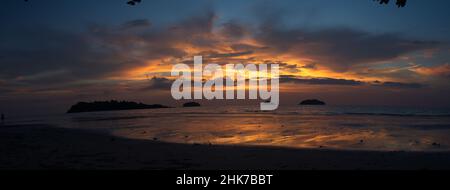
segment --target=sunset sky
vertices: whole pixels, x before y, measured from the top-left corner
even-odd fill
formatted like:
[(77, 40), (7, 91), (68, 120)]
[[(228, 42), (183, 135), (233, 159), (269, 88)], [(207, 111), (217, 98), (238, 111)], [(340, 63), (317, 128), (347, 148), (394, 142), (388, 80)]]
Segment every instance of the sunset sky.
[(284, 0), (278, 1), (272, 0), (197, 0), (193, 1), (175, 0), (146, 0), (135, 6), (127, 6), (125, 0), (32, 0), (26, 2), (19, 0), (2, 0), (0, 8), (0, 112), (16, 112), (43, 110), (54, 112), (63, 112), (74, 102), (114, 99), (177, 105), (169, 93), (171, 84), (170, 71), (175, 63), (191, 63), (195, 55), (202, 55), (205, 63), (278, 63), (281, 67), (281, 105), (294, 105), (304, 98), (320, 98), (332, 105), (382, 105), (450, 107), (450, 10), (450, 0), (409, 0), (406, 8), (397, 8), (394, 4), (380, 5), (370, 0)]

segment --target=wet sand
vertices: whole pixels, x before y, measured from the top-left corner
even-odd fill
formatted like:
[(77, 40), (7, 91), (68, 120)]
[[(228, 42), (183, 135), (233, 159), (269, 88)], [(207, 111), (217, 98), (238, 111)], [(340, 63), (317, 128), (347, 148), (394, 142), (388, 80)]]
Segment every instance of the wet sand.
[(450, 152), (385, 152), (363, 151), (344, 151), (317, 149), (300, 149), (257, 146), (227, 146), (203, 144), (180, 144), (159, 142), (158, 140), (136, 140), (121, 138), (86, 130), (58, 128), (47, 125), (17, 125), (13, 126), (0, 126), (0, 169), (98, 169), (102, 170), (119, 169), (135, 169), (154, 170), (175, 169), (180, 170), (189, 169), (193, 170), (208, 169), (254, 169), (299, 170), (399, 170), (450, 169)]

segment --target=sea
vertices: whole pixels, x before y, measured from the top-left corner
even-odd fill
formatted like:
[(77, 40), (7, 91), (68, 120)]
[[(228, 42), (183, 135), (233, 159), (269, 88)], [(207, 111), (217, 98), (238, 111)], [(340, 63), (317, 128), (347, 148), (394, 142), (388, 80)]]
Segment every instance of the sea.
[(357, 106), (281, 106), (277, 111), (260, 111), (258, 106), (210, 106), (209, 107), (132, 110), (49, 115), (23, 118), (16, 118), (9, 122), (13, 124), (47, 124), (59, 127), (90, 130), (97, 132), (106, 133), (119, 137), (152, 141), (189, 144), (278, 147), (311, 149), (368, 151), (450, 151), (450, 109), (391, 107)]

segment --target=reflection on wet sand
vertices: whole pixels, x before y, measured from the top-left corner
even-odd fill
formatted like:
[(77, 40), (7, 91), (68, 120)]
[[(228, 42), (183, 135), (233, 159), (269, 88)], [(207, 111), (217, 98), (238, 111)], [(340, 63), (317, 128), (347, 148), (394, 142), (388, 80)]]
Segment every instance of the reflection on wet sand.
[[(446, 117), (400, 116), (370, 115), (299, 114), (292, 112), (273, 113), (269, 112), (254, 112), (230, 110), (198, 110), (194, 108), (181, 110), (175, 109), (169, 112), (151, 111), (106, 113), (106, 115), (88, 116), (77, 116), (71, 119), (69, 126), (105, 130), (117, 136), (135, 139), (156, 140), (165, 142), (195, 144), (253, 145), (274, 146), (297, 148), (342, 149), (349, 150), (407, 151), (448, 151), (450, 142), (447, 137), (450, 133), (450, 118)], [(115, 114), (125, 119), (101, 119), (105, 117), (114, 118)]]

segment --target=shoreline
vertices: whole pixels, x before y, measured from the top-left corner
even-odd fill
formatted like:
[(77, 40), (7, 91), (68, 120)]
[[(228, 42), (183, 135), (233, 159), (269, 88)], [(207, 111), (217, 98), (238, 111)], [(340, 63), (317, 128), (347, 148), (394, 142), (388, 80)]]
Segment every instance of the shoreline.
[(215, 145), (184, 144), (170, 143), (148, 140), (140, 140), (128, 139), (81, 129), (70, 129), (41, 124), (33, 124), (31, 125), (6, 125), (0, 126), (0, 169), (20, 169), (43, 170), (47, 169), (106, 170), (167, 170), (202, 170), (229, 169), (234, 170), (245, 169), (268, 170), (441, 170), (450, 169), (450, 152), (389, 152), (307, 149), (259, 146)]

